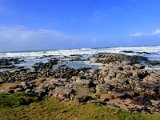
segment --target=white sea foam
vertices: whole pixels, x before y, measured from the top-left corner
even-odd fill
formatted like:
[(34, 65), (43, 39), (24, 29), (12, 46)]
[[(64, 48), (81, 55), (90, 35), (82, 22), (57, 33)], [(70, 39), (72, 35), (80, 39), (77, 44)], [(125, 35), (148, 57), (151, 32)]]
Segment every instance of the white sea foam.
[[(83, 58), (87, 58), (92, 56), (94, 54), (103, 52), (116, 53), (121, 53), (131, 55), (139, 55), (147, 57), (151, 60), (160, 60), (160, 46), (149, 46), (147, 47), (123, 47), (105, 48), (100, 48), (96, 49), (88, 48), (75, 49), (69, 50), (59, 50), (43, 51), (39, 51), (21, 52), (8, 52), (0, 53), (0, 58), (9, 57), (17, 57), (21, 58), (25, 60), (25, 62), (17, 65), (17, 66), (21, 66), (30, 67), (34, 64), (38, 62), (46, 62), (48, 61), (48, 57), (41, 58), (39, 57), (54, 55), (60, 57), (74, 55), (80, 54), (78, 55), (83, 55)], [(136, 52), (147, 52), (151, 54), (140, 54)], [(121, 51), (131, 51), (133, 52), (126, 53)]]
[[(47, 56), (50, 55), (67, 56), (75, 54), (83, 54), (81, 55), (85, 54), (90, 55), (103, 52), (118, 53), (123, 53), (120, 51), (126, 51), (141, 52), (145, 52), (152, 53), (160, 57), (160, 46), (149, 46), (145, 47), (122, 47), (106, 48), (100, 48), (96, 49), (88, 48), (75, 49), (69, 50), (60, 50), (44, 51), (37, 51), (33, 52), (35, 51), (29, 52), (10, 52), (0, 53), (0, 58), (5, 57), (41, 57), (45, 55)], [(125, 53), (128, 54), (137, 54), (135, 53)]]

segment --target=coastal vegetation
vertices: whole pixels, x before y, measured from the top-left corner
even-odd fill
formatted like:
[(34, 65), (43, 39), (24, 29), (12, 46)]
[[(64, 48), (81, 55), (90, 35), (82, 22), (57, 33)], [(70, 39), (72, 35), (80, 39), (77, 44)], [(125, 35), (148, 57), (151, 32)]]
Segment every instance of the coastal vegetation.
[(44, 99), (44, 100), (37, 101), (36, 97), (31, 97), (32, 101), (30, 100), (31, 103), (28, 105), (22, 104), (25, 103), (21, 101), (30, 99), (30, 93), (29, 95), (24, 93), (15, 93), (11, 94), (0, 94), (0, 120), (42, 120), (43, 117), (43, 120), (110, 120), (112, 117), (112, 120), (159, 120), (160, 116), (160, 114), (147, 114), (135, 112), (128, 112), (124, 110), (120, 109), (115, 109), (96, 103), (79, 103), (78, 101), (66, 102), (61, 101), (53, 97), (49, 97)]

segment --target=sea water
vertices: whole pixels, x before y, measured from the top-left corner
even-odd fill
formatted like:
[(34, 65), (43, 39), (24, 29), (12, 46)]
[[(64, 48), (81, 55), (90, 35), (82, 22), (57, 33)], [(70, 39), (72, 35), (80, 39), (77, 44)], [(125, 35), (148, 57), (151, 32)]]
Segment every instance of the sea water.
[[(9, 52), (0, 52), (0, 58), (6, 58), (13, 57), (17, 58), (17, 57), (25, 60), (26, 62), (19, 64), (19, 66), (31, 67), (34, 63), (41, 62), (47, 62), (47, 61), (51, 56), (57, 58), (61, 58), (65, 56), (68, 57), (72, 57), (69, 55), (82, 55), (83, 58), (91, 58), (93, 54), (108, 52), (109, 53), (117, 53), (131, 55), (138, 55), (146, 57), (151, 60), (160, 60), (160, 46), (142, 46), (140, 47), (119, 47), (101, 48), (87, 48), (73, 49), (69, 49), (61, 50), (63, 49), (57, 50), (53, 50), (33, 51)], [(74, 66), (74, 64), (77, 64), (78, 66), (85, 65), (85, 63), (79, 62), (68, 62), (67, 64), (70, 66)]]

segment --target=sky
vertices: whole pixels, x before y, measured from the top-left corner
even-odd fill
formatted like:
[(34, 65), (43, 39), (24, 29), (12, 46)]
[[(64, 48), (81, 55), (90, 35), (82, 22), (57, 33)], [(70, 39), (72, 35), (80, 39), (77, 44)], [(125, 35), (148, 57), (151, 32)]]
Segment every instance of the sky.
[(86, 48), (124, 46), (131, 46), (160, 45), (160, 0), (0, 0), (0, 51), (15, 51), (24, 50), (59, 49)]

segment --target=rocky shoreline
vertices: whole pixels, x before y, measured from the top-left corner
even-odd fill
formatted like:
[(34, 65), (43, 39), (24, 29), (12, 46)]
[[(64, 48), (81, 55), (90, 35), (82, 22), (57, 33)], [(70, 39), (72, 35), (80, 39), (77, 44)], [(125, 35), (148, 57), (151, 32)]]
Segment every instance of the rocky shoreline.
[[(5, 93), (10, 93), (21, 92), (32, 93), (41, 98), (44, 98), (49, 96), (53, 96), (65, 102), (74, 100), (78, 100), (80, 102), (88, 102), (99, 103), (104, 105), (108, 107), (112, 107), (125, 109), (129, 111), (135, 111), (149, 113), (160, 113), (160, 71), (152, 71), (146, 68), (151, 67), (151, 68), (155, 65), (159, 65), (159, 61), (151, 61), (144, 57), (138, 56), (130, 56), (122, 54), (108, 53), (101, 53), (93, 55), (93, 59), (81, 59), (81, 56), (77, 55), (72, 55), (67, 61), (86, 61), (94, 63), (99, 63), (101, 64), (98, 69), (94, 69), (90, 67), (71, 68), (65, 65), (54, 66), (67, 57), (58, 59), (51, 56), (47, 63), (37, 63), (32, 66), (32, 68), (18, 67), (12, 67), (8, 70), (0, 72), (0, 92)], [(0, 66), (6, 66), (19, 63), (24, 61), (20, 59), (11, 59), (0, 59)]]

